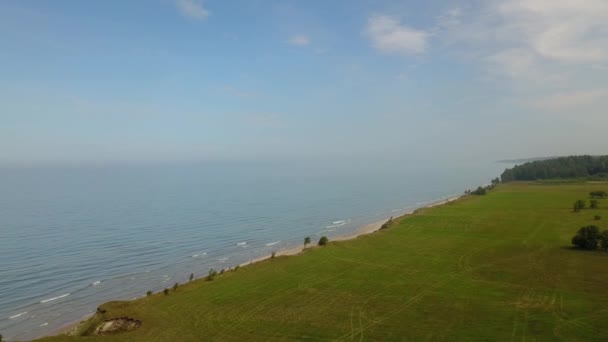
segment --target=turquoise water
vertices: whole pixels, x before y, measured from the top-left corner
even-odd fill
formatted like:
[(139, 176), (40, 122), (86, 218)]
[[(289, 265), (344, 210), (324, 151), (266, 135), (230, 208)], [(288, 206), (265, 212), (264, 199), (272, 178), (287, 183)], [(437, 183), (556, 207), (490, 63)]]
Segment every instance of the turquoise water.
[(298, 245), (309, 235), (314, 241), (324, 234), (330, 237), (348, 233), (365, 224), (400, 214), (438, 199), (460, 194), (467, 188), (487, 183), (504, 169), (504, 165), (489, 162), (475, 164), (445, 165), (435, 162), (416, 163), (412, 166), (387, 163), (352, 163), (346, 166), (331, 162), (310, 164), (302, 163), (237, 163), (150, 165), (119, 165), (99, 167), (0, 168), (0, 333), (9, 339), (28, 339), (46, 334), (93, 311), (104, 301), (142, 297), (147, 290), (157, 291), (185, 281), (191, 273), (200, 278), (211, 268), (228, 268), (274, 251)]

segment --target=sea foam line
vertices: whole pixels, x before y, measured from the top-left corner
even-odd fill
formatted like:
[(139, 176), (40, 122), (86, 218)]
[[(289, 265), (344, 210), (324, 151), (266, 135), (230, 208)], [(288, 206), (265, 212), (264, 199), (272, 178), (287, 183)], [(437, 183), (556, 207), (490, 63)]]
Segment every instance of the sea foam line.
[(48, 299), (46, 299), (39, 302), (41, 303), (45, 303), (49, 302), (66, 297), (70, 295), (70, 293), (66, 293), (68, 294), (65, 294), (55, 297)]
[(266, 246), (270, 246), (275, 245), (281, 242), (282, 241), (277, 241), (275, 242), (267, 243)]
[(14, 315), (8, 318), (10, 319), (14, 319), (22, 316), (23, 315), (29, 313), (27, 312), (28, 311), (24, 312)]

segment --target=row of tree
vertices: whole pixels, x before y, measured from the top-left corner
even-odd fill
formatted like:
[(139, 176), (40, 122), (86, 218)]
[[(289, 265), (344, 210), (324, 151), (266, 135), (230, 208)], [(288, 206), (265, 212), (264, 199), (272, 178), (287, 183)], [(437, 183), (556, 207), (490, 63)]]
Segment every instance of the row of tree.
[(587, 156), (574, 156), (528, 162), (505, 170), (501, 176), (502, 182), (519, 181), (526, 181), (546, 179), (580, 178), (594, 176), (600, 178), (608, 178), (608, 156)]

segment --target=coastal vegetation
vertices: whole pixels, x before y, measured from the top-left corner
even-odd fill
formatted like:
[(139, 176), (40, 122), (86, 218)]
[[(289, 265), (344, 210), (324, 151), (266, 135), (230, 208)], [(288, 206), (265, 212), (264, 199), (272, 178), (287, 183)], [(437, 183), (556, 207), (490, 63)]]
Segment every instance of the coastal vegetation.
[[(587, 179), (608, 180), (608, 156), (590, 156), (572, 156), (533, 161), (518, 165), (510, 169), (505, 170), (501, 176), (502, 182), (521, 181), (543, 180), (552, 179), (574, 179), (578, 178)], [(604, 197), (608, 197), (608, 194), (604, 193)]]
[[(608, 189), (608, 183), (543, 184), (518, 182), (499, 186), (485, 196), (466, 196), (452, 204), (418, 210), (415, 214), (394, 219), (391, 228), (352, 240), (333, 243), (323, 248), (310, 248), (297, 257), (283, 256), (249, 265), (238, 272), (227, 272), (212, 282), (194, 281), (180, 286), (180, 290), (168, 296), (154, 295), (133, 301), (105, 303), (88, 323), (91, 332), (104, 321), (126, 317), (142, 321), (137, 330), (106, 336), (66, 336), (48, 337), (44, 341), (103, 341), (300, 340), (569, 340), (608, 340), (605, 320), (608, 303), (608, 253), (597, 251), (583, 252), (571, 246), (572, 236), (579, 231), (583, 239), (593, 238), (598, 249), (605, 248), (602, 229), (591, 215), (572, 214), (570, 204), (594, 191)], [(593, 213), (599, 215), (608, 210), (600, 205)], [(584, 247), (595, 243), (580, 240)]]
[(311, 239), (310, 237), (306, 237), (304, 240), (304, 247), (305, 249), (307, 245), (311, 243)]
[(328, 237), (324, 236), (322, 236), (319, 241), (318, 244), (319, 246), (323, 246), (327, 245), (329, 241)]

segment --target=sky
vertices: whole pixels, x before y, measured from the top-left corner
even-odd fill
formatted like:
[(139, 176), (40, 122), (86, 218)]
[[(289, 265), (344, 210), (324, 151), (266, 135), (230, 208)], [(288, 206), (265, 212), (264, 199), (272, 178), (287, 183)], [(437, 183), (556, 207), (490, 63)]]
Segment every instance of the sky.
[(605, 141), (608, 115), (608, 0), (401, 0), (298, 0), (145, 0), (67, 1), (1, 0), (0, 5), (0, 165), (168, 161), (375, 158), (440, 158), (464, 160), (489, 160), (574, 154), (608, 154)]

